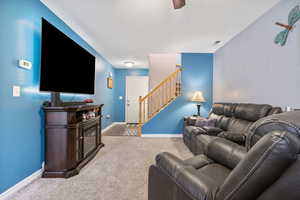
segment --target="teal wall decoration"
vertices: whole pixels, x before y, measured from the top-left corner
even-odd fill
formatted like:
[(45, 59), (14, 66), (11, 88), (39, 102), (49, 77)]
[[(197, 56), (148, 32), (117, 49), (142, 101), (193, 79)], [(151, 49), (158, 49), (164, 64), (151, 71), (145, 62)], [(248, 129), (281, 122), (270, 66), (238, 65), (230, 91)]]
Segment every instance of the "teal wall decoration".
[(275, 39), (275, 43), (280, 45), (283, 46), (285, 45), (290, 31), (294, 28), (295, 23), (300, 19), (300, 14), (299, 5), (296, 5), (290, 12), (288, 18), (288, 25), (277, 22), (275, 24), (284, 28), (285, 28), (285, 30), (280, 32), (276, 37)]

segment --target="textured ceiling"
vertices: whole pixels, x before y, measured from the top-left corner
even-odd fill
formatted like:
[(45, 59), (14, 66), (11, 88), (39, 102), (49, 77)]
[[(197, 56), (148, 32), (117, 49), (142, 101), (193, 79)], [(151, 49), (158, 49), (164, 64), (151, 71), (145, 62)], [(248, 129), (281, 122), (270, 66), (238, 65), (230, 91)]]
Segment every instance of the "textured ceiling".
[[(116, 67), (124, 67), (124, 61), (132, 60), (136, 63), (136, 67), (148, 67), (148, 55), (152, 53), (213, 52), (243, 30), (279, 2), (281, 0), (187, 0), (187, 4), (184, 8), (177, 10), (173, 10), (172, 0), (40, 0), (46, 5), (68, 24), (108, 60), (112, 64)], [(223, 41), (220, 44), (214, 45), (217, 40)]]

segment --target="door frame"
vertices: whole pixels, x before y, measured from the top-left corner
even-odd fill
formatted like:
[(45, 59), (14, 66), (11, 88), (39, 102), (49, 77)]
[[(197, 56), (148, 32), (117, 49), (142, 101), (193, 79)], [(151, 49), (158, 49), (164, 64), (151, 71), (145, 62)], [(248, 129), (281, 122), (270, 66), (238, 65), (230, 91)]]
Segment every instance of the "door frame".
[(125, 77), (125, 105), (124, 103), (125, 111), (125, 122), (126, 124), (128, 120), (127, 113), (128, 115), (127, 106), (127, 77), (144, 77), (146, 78), (147, 76), (148, 80), (148, 85), (147, 94), (149, 91), (149, 76), (142, 75), (142, 76), (137, 75), (129, 76), (131, 75)]

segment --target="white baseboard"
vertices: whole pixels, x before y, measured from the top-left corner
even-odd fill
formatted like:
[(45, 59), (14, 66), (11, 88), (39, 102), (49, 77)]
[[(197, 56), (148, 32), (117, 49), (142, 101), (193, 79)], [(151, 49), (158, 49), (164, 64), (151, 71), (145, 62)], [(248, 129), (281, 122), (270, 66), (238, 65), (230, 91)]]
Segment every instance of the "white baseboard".
[(35, 180), (41, 177), (44, 170), (44, 162), (42, 165), (42, 168), (38, 170), (31, 175), (19, 182), (15, 185), (10, 188), (4, 192), (0, 194), (0, 200), (8, 200), (10, 196), (17, 192), (34, 181)]
[(113, 122), (113, 124), (126, 124), (126, 122)]
[(142, 137), (149, 138), (181, 138), (184, 136), (181, 134), (142, 134)]

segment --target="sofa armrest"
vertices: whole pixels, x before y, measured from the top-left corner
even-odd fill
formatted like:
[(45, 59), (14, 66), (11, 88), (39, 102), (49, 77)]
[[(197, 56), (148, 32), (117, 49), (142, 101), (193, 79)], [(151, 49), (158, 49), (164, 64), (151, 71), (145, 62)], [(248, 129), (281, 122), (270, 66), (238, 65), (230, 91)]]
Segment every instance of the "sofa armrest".
[[(155, 167), (158, 168), (160, 172), (155, 175), (160, 177), (152, 177), (154, 176), (149, 177), (150, 184), (149, 187), (149, 195), (152, 197), (158, 194), (152, 194), (160, 189), (153, 184), (154, 180), (158, 180), (166, 176), (174, 183), (168, 187), (164, 189), (164, 194), (161, 194), (161, 196), (164, 196), (164, 200), (174, 200), (168, 196), (168, 194), (166, 198), (166, 193), (174, 193), (174, 188), (179, 188), (175, 190), (177, 193), (179, 189), (182, 191), (189, 196), (194, 200), (213, 200), (213, 196), (216, 192), (216, 188), (211, 180), (205, 176), (201, 177), (201, 178), (197, 175), (197, 171), (194, 167), (185, 165), (183, 163), (177, 163), (178, 160), (174, 156), (170, 156), (171, 154), (162, 153), (164, 154), (159, 154), (158, 158), (158, 162)], [(163, 199), (159, 196), (156, 196), (156, 199)], [(152, 172), (156, 168), (152, 165)], [(162, 185), (159, 187), (164, 187), (162, 183), (155, 183)], [(151, 166), (150, 171), (151, 173)], [(214, 190), (214, 192), (211, 191)], [(174, 194), (173, 195), (178, 196)]]
[(196, 200), (192, 197), (180, 188), (180, 186), (176, 183), (174, 178), (173, 178), (155, 165), (151, 165), (149, 169), (148, 182), (148, 200), (172, 200), (180, 198), (180, 200)]
[(178, 168), (183, 167), (184, 165), (184, 161), (178, 158), (172, 154), (167, 152), (165, 152), (158, 154), (156, 157), (156, 166), (162, 170), (169, 175), (173, 177), (176, 177), (176, 175), (178, 172)]
[(224, 131), (223, 129), (217, 127), (209, 126), (203, 126), (205, 127), (201, 127), (207, 132), (205, 133), (212, 136), (216, 136), (220, 133)]
[(195, 126), (196, 120), (197, 122), (197, 117), (195, 116), (190, 116), (188, 117), (184, 117), (184, 125), (187, 126)]
[[(199, 177), (199, 173), (197, 173), (196, 167), (208, 165), (214, 161), (208, 159), (205, 155), (197, 156), (193, 158), (184, 161), (169, 153), (165, 152), (164, 153), (158, 154), (156, 158), (156, 166), (161, 172), (163, 174), (167, 175), (174, 183), (173, 187), (178, 187), (182, 191), (193, 199), (202, 200), (212, 200), (213, 195), (217, 192), (216, 184), (211, 179), (210, 177), (204, 176)], [(154, 196), (153, 191), (155, 190), (159, 190), (153, 183), (150, 185), (151, 191), (151, 197)], [(154, 180), (159, 179), (159, 177), (149, 177), (149, 180)], [(171, 191), (165, 191), (166, 193), (173, 192), (175, 191), (171, 188), (165, 189)], [(164, 200), (168, 200), (171, 198), (165, 196), (164, 196)], [(153, 169), (156, 167), (152, 167), (152, 171), (156, 171)], [(165, 195), (166, 194), (162, 194), (161, 196)], [(179, 191), (176, 189), (177, 193)], [(157, 199), (162, 199), (161, 197)]]
[(185, 160), (182, 160), (178, 158), (172, 154), (167, 152), (165, 152), (158, 154), (156, 157), (156, 166), (158, 167), (167, 173), (169, 174), (167, 175), (175, 176), (178, 172), (178, 168), (190, 166), (196, 169), (201, 168), (205, 166), (213, 163), (213, 160), (210, 159), (206, 156), (202, 154), (193, 157)]
[(195, 156), (191, 158), (184, 160), (184, 164), (190, 166), (195, 167), (193, 168), (197, 169), (201, 168), (209, 164), (212, 164), (213, 162), (214, 161), (210, 159), (206, 156), (202, 154)]
[(188, 167), (182, 168), (180, 169), (175, 181), (176, 181), (180, 188), (195, 199), (198, 200), (213, 200), (213, 198), (217, 192), (217, 188), (214, 183), (211, 179), (211, 178), (204, 176), (199, 176), (196, 169), (190, 166), (186, 166)]
[(209, 144), (207, 150), (207, 156), (211, 159), (231, 169), (235, 168), (238, 163), (245, 157), (247, 153), (246, 148), (242, 146), (230, 141), (223, 138), (217, 138), (210, 143)]

